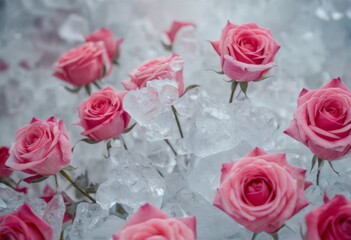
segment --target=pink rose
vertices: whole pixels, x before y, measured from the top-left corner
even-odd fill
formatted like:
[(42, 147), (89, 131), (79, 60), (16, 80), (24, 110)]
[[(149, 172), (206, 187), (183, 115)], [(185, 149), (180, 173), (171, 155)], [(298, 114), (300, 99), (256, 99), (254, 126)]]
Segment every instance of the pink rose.
[(351, 93), (346, 86), (342, 83), (340, 77), (331, 81), (320, 89), (314, 90), (310, 90), (303, 89), (300, 94), (297, 101), (297, 108), (292, 121), (284, 133), (299, 141), (308, 147), (319, 158), (325, 160), (335, 160), (344, 156), (350, 151), (351, 147)]
[(41, 218), (35, 214), (27, 203), (24, 203), (17, 211), (12, 213), (0, 216), (0, 239), (19, 240), (54, 240), (53, 228)]
[(131, 79), (122, 82), (126, 90), (133, 90), (145, 87), (148, 81), (157, 80), (167, 79), (176, 81), (178, 85), (179, 94), (181, 95), (184, 91), (184, 87), (182, 70), (184, 61), (183, 58), (175, 54), (171, 55), (173, 56), (167, 57), (162, 57), (146, 62), (138, 67), (138, 68), (132, 71), (129, 75)]
[(195, 28), (196, 26), (196, 25), (190, 22), (180, 21), (173, 21), (171, 25), (171, 27), (169, 31), (165, 31), (164, 33), (166, 37), (165, 41), (164, 39), (164, 44), (168, 46), (171, 46), (173, 43), (176, 37), (176, 35), (180, 29), (184, 27), (188, 27), (190, 26)]
[(1, 147), (0, 148), (0, 177), (8, 177), (12, 172), (12, 170), (5, 166), (5, 164), (10, 155), (9, 154), (9, 148), (5, 146)]
[(107, 87), (93, 94), (78, 107), (78, 109), (80, 120), (78, 124), (85, 129), (81, 134), (86, 136), (97, 141), (105, 140), (119, 136), (128, 126), (130, 119), (130, 117), (128, 113), (124, 111), (122, 103), (126, 92), (118, 92), (111, 88)]
[(93, 82), (102, 78), (104, 74), (108, 74), (111, 69), (111, 64), (106, 51), (104, 44), (101, 42), (97, 43), (91, 42), (87, 42), (73, 49), (72, 49), (60, 56), (55, 65), (55, 70), (54, 75), (60, 79), (69, 83), (76, 86), (82, 86)]
[(214, 200), (214, 205), (221, 209), (236, 221), (251, 231), (257, 233), (264, 231), (270, 233), (274, 233), (283, 225), (285, 221), (291, 217), (303, 208), (308, 205), (307, 201), (304, 195), (304, 189), (311, 185), (311, 182), (305, 182), (305, 176), (306, 170), (294, 167), (288, 164), (285, 154), (280, 153), (274, 154), (269, 154), (258, 148), (256, 148), (241, 159), (233, 162), (223, 164), (220, 185)]
[(227, 24), (223, 30), (219, 41), (212, 41), (211, 44), (220, 57), (222, 70), (230, 79), (242, 82), (249, 82), (258, 80), (274, 66), (274, 57), (281, 46), (274, 40), (270, 30), (260, 27), (253, 23), (239, 25), (233, 24), (228, 21)]
[(63, 121), (56, 121), (54, 117), (52, 117), (45, 121), (33, 118), (31, 122), (20, 129), (18, 131), (16, 135), (16, 141), (10, 151), (10, 156), (6, 164), (9, 168), (31, 174), (36, 174), (44, 176), (47, 176), (55, 174), (70, 163), (71, 157), (71, 148), (68, 136)]
[(307, 227), (307, 236), (309, 240), (347, 240), (351, 239), (351, 201), (347, 199), (342, 195), (337, 195), (330, 201), (326, 196), (324, 200), (325, 204), (324, 205), (312, 210), (307, 214), (305, 218)]
[(111, 30), (105, 28), (101, 28), (90, 35), (85, 37), (85, 41), (88, 42), (98, 42), (102, 41), (104, 44), (110, 60), (112, 62), (118, 59), (118, 57), (120, 54), (120, 46), (123, 42), (123, 38), (115, 39), (113, 34)]
[(119, 233), (113, 235), (113, 240), (142, 240), (146, 239), (173, 240), (196, 240), (196, 217), (180, 218), (173, 218), (169, 216), (165, 213), (149, 204), (145, 204), (128, 220), (126, 224)]

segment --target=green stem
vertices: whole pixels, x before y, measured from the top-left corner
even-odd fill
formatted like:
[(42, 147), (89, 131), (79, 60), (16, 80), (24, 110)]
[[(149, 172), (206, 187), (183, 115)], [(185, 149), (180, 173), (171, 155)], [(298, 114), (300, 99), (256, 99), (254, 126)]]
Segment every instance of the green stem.
[(272, 233), (271, 235), (273, 239), (274, 240), (279, 240), (279, 236), (277, 232), (276, 233)]
[(181, 138), (184, 138), (180, 123), (178, 117), (176, 108), (172, 105), (171, 104), (172, 111), (174, 115), (178, 128)]
[(174, 148), (170, 143), (168, 139), (164, 139), (164, 140), (166, 143), (170, 148), (174, 154), (176, 157), (177, 155), (177, 153)]
[(316, 182), (317, 186), (319, 186), (319, 182), (321, 169), (318, 169), (316, 178)]
[(234, 94), (238, 84), (238, 82), (233, 80), (232, 82), (231, 89), (231, 93), (229, 101), (229, 103), (232, 103), (233, 101)]
[(90, 200), (94, 203), (96, 203), (96, 201), (93, 197), (92, 198), (89, 194), (76, 184), (74, 180), (63, 170), (60, 171), (60, 172), (62, 176), (66, 178), (67, 180), (68, 181), (80, 192)]

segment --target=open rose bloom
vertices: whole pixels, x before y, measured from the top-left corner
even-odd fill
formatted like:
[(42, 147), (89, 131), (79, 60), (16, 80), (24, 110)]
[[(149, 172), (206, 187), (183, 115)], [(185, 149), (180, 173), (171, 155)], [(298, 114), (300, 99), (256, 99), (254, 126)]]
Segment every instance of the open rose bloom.
[(58, 121), (53, 117), (52, 117), (45, 121), (35, 118), (27, 125), (26, 125), (17, 131), (15, 144), (11, 147), (10, 156), (6, 164), (9, 167), (14, 170), (20, 171), (31, 174), (36, 174), (44, 176), (49, 176), (55, 174), (70, 163), (72, 154), (69, 139), (63, 121)]
[(15, 212), (3, 215), (0, 215), (0, 239), (5, 240), (54, 240), (54, 235), (52, 227), (50, 225), (37, 215), (36, 215), (27, 203), (24, 203), (22, 207), (21, 207)]
[(88, 42), (103, 42), (110, 60), (112, 62), (117, 60), (120, 54), (120, 47), (123, 42), (123, 38), (115, 39), (115, 38), (112, 31), (108, 29), (104, 28), (102, 28), (87, 36), (85, 37), (85, 41)]
[(169, 216), (165, 213), (149, 204), (145, 204), (130, 218), (120, 232), (113, 235), (113, 240), (144, 240), (148, 239), (163, 240), (196, 240), (196, 217), (178, 218), (173, 218)]
[(55, 71), (53, 75), (62, 80), (71, 84), (75, 86), (82, 86), (93, 82), (100, 79), (105, 75), (110, 73), (111, 69), (111, 63), (107, 54), (104, 42), (87, 42), (68, 51), (60, 56), (55, 65)]
[(134, 90), (139, 89), (145, 87), (147, 82), (154, 80), (160, 80), (164, 79), (173, 80), (177, 81), (179, 94), (180, 96), (184, 92), (183, 73), (183, 65), (184, 61), (183, 58), (175, 54), (171, 55), (173, 56), (167, 57), (162, 57), (146, 62), (138, 67), (130, 73), (130, 80), (123, 81), (122, 83), (125, 89), (129, 91), (130, 90)]
[(305, 176), (306, 170), (289, 165), (284, 154), (280, 153), (274, 154), (269, 154), (258, 148), (256, 148), (241, 159), (228, 163), (222, 164), (222, 173), (220, 183), (214, 200), (214, 204), (240, 224), (255, 233), (263, 232), (274, 233), (282, 227), (286, 220), (308, 205), (304, 191), (311, 183), (305, 181)]
[(307, 227), (307, 233), (306, 235), (308, 240), (347, 240), (351, 239), (351, 201), (342, 195), (335, 195), (333, 199), (329, 200), (326, 195), (324, 200), (325, 204), (319, 207), (314, 209), (307, 214), (305, 218)]
[(119, 136), (128, 126), (130, 119), (130, 117), (128, 113), (124, 111), (123, 106), (123, 99), (126, 93), (127, 92), (118, 92), (111, 88), (107, 87), (93, 94), (78, 107), (78, 111), (80, 120), (77, 124), (84, 128), (82, 134), (94, 140), (98, 141), (105, 140)]
[(12, 172), (12, 170), (8, 168), (5, 164), (10, 155), (9, 154), (9, 148), (5, 146), (1, 146), (3, 147), (0, 147), (0, 177), (8, 177)]
[(319, 89), (313, 90), (309, 90), (303, 89), (300, 94), (297, 101), (297, 108), (292, 121), (285, 133), (308, 147), (318, 158), (329, 161), (338, 159), (350, 152), (351, 148), (351, 92), (342, 82), (340, 78), (332, 80), (328, 83)]
[(234, 24), (228, 21), (227, 24), (223, 30), (219, 41), (211, 41), (212, 46), (220, 57), (221, 65), (223, 72), (232, 80), (243, 82), (247, 82), (260, 80), (275, 64), (273, 62), (276, 54), (280, 47), (280, 46), (274, 39), (269, 29), (262, 28), (253, 23), (240, 25)]

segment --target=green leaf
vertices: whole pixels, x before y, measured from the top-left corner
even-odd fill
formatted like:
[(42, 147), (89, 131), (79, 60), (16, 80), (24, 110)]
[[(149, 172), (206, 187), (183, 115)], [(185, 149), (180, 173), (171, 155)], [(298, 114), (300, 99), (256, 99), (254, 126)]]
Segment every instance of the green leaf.
[(340, 177), (340, 176), (339, 172), (336, 171), (333, 166), (331, 161), (327, 161), (334, 172)]
[(100, 79), (104, 77), (106, 74), (106, 67), (104, 64), (102, 72)]
[(136, 125), (137, 123), (136, 122), (134, 123), (129, 127), (125, 129), (123, 133), (127, 133), (131, 131)]
[(200, 85), (194, 84), (193, 85), (189, 85), (185, 90), (183, 94), (180, 96), (183, 96), (189, 91), (194, 88), (200, 87)]
[(318, 167), (317, 171), (320, 171), (322, 168), (324, 164), (324, 160), (319, 158), (318, 159)]
[(212, 69), (207, 69), (207, 71), (211, 71), (221, 75), (224, 75), (224, 72), (222, 71), (216, 71)]
[(312, 171), (315, 165), (317, 160), (317, 156), (314, 155), (312, 159), (312, 163), (310, 171), (311, 174), (312, 172)]
[(99, 82), (96, 81), (92, 83), (94, 84), (93, 85), (99, 89), (103, 88), (97, 83)]
[(49, 176), (45, 176), (34, 180), (30, 182), (31, 184), (34, 183), (39, 183), (47, 179), (48, 177)]
[(72, 93), (77, 93), (81, 90), (82, 86), (79, 86), (74, 88), (70, 88), (66, 86), (64, 88), (68, 91)]
[(84, 87), (86, 91), (86, 92), (90, 97), (91, 93), (91, 85), (90, 84), (86, 84)]
[(67, 166), (63, 168), (63, 169), (67, 171), (73, 171), (77, 169), (77, 167), (74, 167), (70, 165)]
[(253, 233), (253, 235), (251, 239), (251, 240), (255, 240), (256, 238), (259, 234), (260, 233)]
[(245, 95), (247, 97), (246, 91), (247, 93), (248, 83), (246, 82), (240, 82), (240, 87), (242, 91)]
[(162, 46), (163, 44), (164, 49), (168, 51), (172, 51), (172, 45), (167, 45), (161, 41)]
[(78, 141), (81, 142), (81, 141), (89, 144), (96, 144), (100, 142), (101, 141), (97, 141), (89, 138), (85, 138)]

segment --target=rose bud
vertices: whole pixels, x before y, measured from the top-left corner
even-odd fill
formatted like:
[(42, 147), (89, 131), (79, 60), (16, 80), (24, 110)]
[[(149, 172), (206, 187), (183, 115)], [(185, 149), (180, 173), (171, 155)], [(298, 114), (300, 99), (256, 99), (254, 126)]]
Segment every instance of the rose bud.
[(196, 26), (196, 25), (190, 22), (180, 21), (173, 21), (171, 25), (170, 30), (166, 31), (164, 31), (162, 38), (162, 40), (163, 44), (167, 47), (172, 47), (174, 41), (175, 41), (178, 31), (185, 27), (191, 27), (195, 28)]
[(90, 35), (85, 37), (85, 41), (88, 42), (98, 42), (102, 41), (105, 45), (106, 50), (108, 55), (111, 62), (117, 61), (120, 54), (120, 47), (123, 42), (123, 38), (115, 39), (113, 34), (111, 30), (105, 28), (101, 28)]
[(15, 212), (11, 213), (0, 216), (0, 239), (7, 239), (12, 240), (16, 239), (37, 240), (54, 240), (54, 236), (52, 227), (50, 225), (37, 215), (36, 215), (27, 203), (25, 203)]
[(307, 146), (318, 158), (331, 161), (341, 158), (350, 152), (351, 146), (351, 92), (342, 82), (340, 78), (332, 80), (327, 84), (319, 89), (313, 90), (309, 90), (303, 89), (300, 94), (297, 101), (297, 107), (292, 121), (284, 133), (288, 135)]
[(105, 140), (117, 137), (124, 132), (124, 131), (128, 126), (130, 119), (130, 117), (128, 113), (124, 111), (122, 103), (126, 92), (118, 92), (111, 88), (107, 87), (93, 94), (78, 107), (78, 111), (80, 120), (81, 121), (77, 123), (85, 129), (81, 134), (86, 136), (94, 140), (99, 141)]
[(306, 237), (310, 240), (346, 240), (351, 239), (351, 201), (342, 195), (335, 195), (333, 199), (330, 200), (325, 196), (324, 200), (325, 204), (311, 211), (307, 214), (305, 218), (307, 227), (307, 232)]
[(46, 176), (54, 175), (70, 163), (72, 154), (68, 135), (62, 120), (56, 121), (54, 117), (52, 117), (45, 121), (33, 118), (31, 122), (17, 131), (15, 144), (11, 147), (10, 156), (6, 164), (9, 167), (14, 170), (20, 171), (31, 174), (36, 174)]
[(3, 147), (0, 147), (0, 177), (8, 177), (12, 172), (12, 170), (5, 166), (5, 164), (10, 155), (9, 154), (9, 148), (5, 146), (1, 146)]
[(266, 232), (272, 234), (279, 230), (287, 220), (308, 205), (303, 191), (312, 183), (305, 181), (305, 176), (306, 170), (289, 165), (284, 153), (269, 154), (258, 148), (256, 148), (241, 159), (231, 162), (222, 165), (222, 172), (219, 186), (214, 201), (214, 205), (226, 213), (237, 222), (254, 233)]
[(64, 81), (76, 86), (82, 86), (93, 82), (100, 79), (105, 75), (109, 74), (111, 69), (111, 64), (106, 51), (104, 44), (101, 42), (97, 43), (91, 42), (87, 42), (73, 49), (72, 49), (60, 56), (55, 65), (55, 71), (53, 75)]
[(274, 66), (274, 58), (280, 47), (278, 43), (274, 39), (269, 29), (261, 28), (254, 23), (239, 25), (233, 24), (228, 21), (227, 24), (223, 30), (221, 35), (220, 40), (211, 42), (214, 49), (220, 57), (221, 65), (223, 72), (232, 80), (240, 82), (247, 82), (259, 80)]
[(178, 218), (173, 218), (169, 216), (165, 213), (149, 204), (145, 204), (130, 218), (120, 232), (113, 235), (113, 240), (129, 240), (160, 239), (179, 240), (177, 239), (196, 240), (196, 217)]
[(167, 57), (161, 57), (144, 63), (134, 70), (129, 74), (130, 80), (123, 81), (124, 88), (129, 91), (129, 90), (133, 90), (138, 89), (145, 87), (147, 82), (154, 80), (160, 80), (164, 79), (175, 80), (178, 85), (179, 95), (183, 94), (184, 90), (183, 75), (182, 71), (184, 62), (183, 58), (175, 54), (171, 55), (173, 56)]

